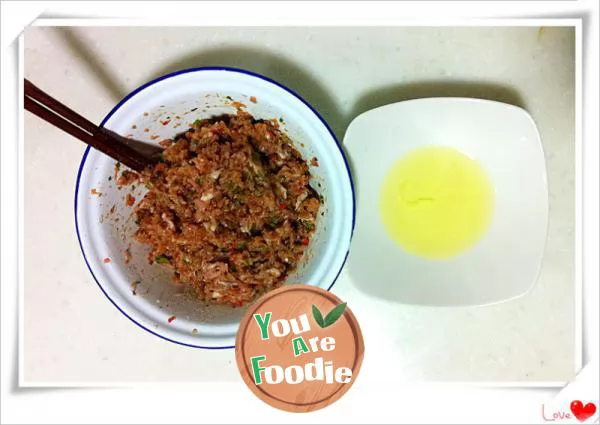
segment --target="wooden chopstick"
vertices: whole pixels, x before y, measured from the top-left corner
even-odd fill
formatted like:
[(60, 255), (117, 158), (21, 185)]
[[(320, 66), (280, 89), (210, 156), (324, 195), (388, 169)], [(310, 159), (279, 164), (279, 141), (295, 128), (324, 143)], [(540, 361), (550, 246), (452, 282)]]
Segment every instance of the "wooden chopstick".
[(136, 171), (141, 171), (156, 161), (124, 143), (104, 129), (97, 126), (68, 107), (55, 99), (25, 79), (24, 84), (24, 108), (60, 129)]

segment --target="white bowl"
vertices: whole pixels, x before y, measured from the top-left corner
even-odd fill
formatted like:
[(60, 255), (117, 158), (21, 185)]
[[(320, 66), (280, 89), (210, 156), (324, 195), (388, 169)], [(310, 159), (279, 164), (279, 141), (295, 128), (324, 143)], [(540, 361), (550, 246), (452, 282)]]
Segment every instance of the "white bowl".
[[(545, 245), (548, 216), (548, 198), (545, 162), (539, 133), (531, 116), (521, 108), (503, 103), (477, 99), (455, 98), (427, 98), (396, 103), (369, 111), (356, 118), (347, 129), (344, 144), (352, 162), (357, 184), (357, 222), (347, 268), (355, 284), (366, 293), (389, 300), (409, 304), (434, 305), (482, 305), (510, 299), (526, 293), (537, 280)], [(388, 237), (379, 218), (378, 207), (379, 190), (385, 175), (393, 164), (410, 150), (429, 145), (444, 145), (454, 148), (479, 162), (487, 173), (495, 189), (495, 208), (491, 224), (482, 238), (469, 250), (457, 256), (443, 260), (427, 260), (408, 254)]]
[[(183, 131), (196, 119), (235, 111), (228, 98), (244, 103), (253, 116), (266, 119), (283, 118), (282, 127), (306, 159), (317, 157), (319, 166), (311, 166), (312, 184), (325, 199), (318, 218), (317, 229), (302, 263), (295, 274), (289, 277), (286, 283), (304, 283), (328, 289), (333, 285), (346, 260), (354, 224), (354, 195), (350, 172), (341, 149), (329, 127), (312, 107), (289, 89), (260, 75), (232, 68), (198, 68), (167, 75), (142, 86), (123, 99), (105, 118), (101, 125), (122, 135), (154, 143)], [(202, 304), (181, 295), (181, 287), (170, 283), (170, 273), (159, 266), (148, 264), (146, 255), (148, 248), (134, 241), (131, 236), (137, 227), (131, 217), (132, 208), (125, 205), (124, 198), (128, 191), (116, 189), (113, 176), (115, 161), (100, 152), (87, 148), (78, 174), (75, 198), (75, 210), (77, 233), (86, 263), (102, 291), (121, 312), (139, 326), (164, 339), (189, 346), (205, 348), (232, 348), (243, 309)], [(139, 184), (132, 193), (138, 203), (144, 194), (145, 188)], [(124, 259), (124, 252), (131, 242), (132, 259), (127, 265)], [(131, 284), (140, 280), (134, 295)], [(92, 188), (103, 195), (91, 194)], [(250, 101), (251, 96), (256, 96), (256, 103)], [(114, 213), (109, 213), (114, 204)], [(173, 315), (176, 319), (168, 322)]]

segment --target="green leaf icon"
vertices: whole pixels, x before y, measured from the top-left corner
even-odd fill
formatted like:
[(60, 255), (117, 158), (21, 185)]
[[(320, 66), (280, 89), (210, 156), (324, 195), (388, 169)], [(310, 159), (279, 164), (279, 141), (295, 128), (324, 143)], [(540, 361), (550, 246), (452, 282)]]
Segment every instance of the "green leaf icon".
[(343, 314), (345, 310), (347, 303), (342, 303), (333, 308), (327, 315), (324, 320), (324, 328), (330, 326), (336, 322)]
[(324, 320), (322, 315), (318, 308), (313, 304), (312, 306), (312, 310), (313, 316), (318, 325), (322, 328), (324, 328)]
[(312, 311), (314, 319), (321, 328), (325, 328), (330, 326), (334, 324), (343, 314), (345, 310), (347, 303), (342, 303), (333, 308), (327, 315), (324, 319), (322, 314), (315, 305), (312, 305)]

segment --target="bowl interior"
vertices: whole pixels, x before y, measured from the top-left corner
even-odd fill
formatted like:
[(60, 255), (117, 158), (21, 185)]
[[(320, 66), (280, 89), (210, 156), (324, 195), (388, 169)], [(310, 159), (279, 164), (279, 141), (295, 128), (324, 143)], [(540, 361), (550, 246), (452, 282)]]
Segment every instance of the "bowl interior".
[[(311, 166), (312, 185), (325, 199), (319, 214), (316, 233), (296, 273), (288, 278), (287, 283), (303, 283), (330, 289), (342, 267), (349, 247), (353, 223), (354, 205), (351, 180), (344, 157), (331, 132), (315, 112), (296, 95), (268, 80), (240, 71), (220, 69), (200, 69), (168, 76), (139, 89), (117, 106), (104, 122), (104, 126), (122, 135), (155, 144), (187, 129), (194, 120), (226, 113), (236, 113), (231, 101), (242, 102), (255, 118), (278, 119), (282, 130), (287, 133), (305, 159), (318, 158), (318, 166)], [(120, 189), (116, 187), (114, 173), (115, 161), (92, 149), (86, 152), (80, 171), (76, 199), (77, 228), (86, 262), (103, 291), (122, 312), (145, 329), (164, 338), (187, 345), (206, 347), (228, 347), (234, 345), (235, 335), (244, 309), (202, 304), (185, 296), (180, 286), (171, 283), (170, 272), (161, 266), (149, 264), (147, 258), (148, 248), (132, 240), (136, 225), (131, 215), (133, 208), (126, 205), (126, 196), (133, 196), (137, 205), (147, 190), (141, 185)], [(127, 248), (131, 254), (130, 261), (124, 260)]]
[[(545, 245), (548, 210), (546, 171), (540, 136), (532, 119), (523, 109), (502, 103), (476, 99), (431, 98), (403, 102), (385, 106), (365, 113), (351, 123), (344, 141), (354, 165), (358, 186), (357, 226), (347, 268), (355, 284), (366, 292), (388, 300), (412, 304), (439, 305), (464, 305), (485, 304), (509, 299), (525, 293), (537, 279)], [(406, 253), (388, 237), (379, 218), (378, 195), (385, 175), (395, 162), (409, 151), (426, 145), (443, 145), (451, 147), (478, 161), (487, 173), (495, 190), (495, 208), (491, 224), (482, 238), (470, 250), (451, 258), (435, 261), (418, 258)]]

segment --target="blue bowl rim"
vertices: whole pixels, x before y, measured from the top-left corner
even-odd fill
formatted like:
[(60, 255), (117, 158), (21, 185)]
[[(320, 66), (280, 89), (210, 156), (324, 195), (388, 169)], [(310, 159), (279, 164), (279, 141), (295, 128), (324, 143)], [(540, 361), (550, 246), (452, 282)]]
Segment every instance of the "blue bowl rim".
[[(356, 214), (356, 197), (354, 184), (348, 161), (339, 141), (325, 120), (317, 111), (314, 107), (294, 91), (280, 83), (263, 75), (243, 69), (231, 67), (218, 66), (216, 67), (198, 67), (185, 69), (163, 75), (140, 86), (123, 98), (105, 117), (99, 126), (104, 127), (106, 123), (112, 116), (117, 111), (131, 98), (141, 91), (163, 80), (183, 74), (194, 72), (211, 71), (225, 71), (249, 75), (261, 79), (277, 86), (288, 92), (299, 100), (310, 109), (326, 128), (335, 141), (339, 151), (344, 161), (351, 187), (352, 195), (352, 225), (350, 243), (343, 262), (331, 285), (327, 288), (328, 292), (333, 287), (343, 269), (348, 257), (350, 247), (353, 233), (355, 228)], [(204, 346), (185, 343), (168, 338), (153, 331), (135, 320), (124, 311), (117, 304), (106, 292), (93, 272), (84, 250), (81, 240), (77, 215), (78, 205), (78, 196), (82, 172), (91, 147), (87, 146), (82, 158), (77, 175), (74, 200), (74, 211), (76, 232), (82, 254), (89, 271), (102, 292), (115, 307), (126, 317), (139, 327), (160, 338), (176, 344), (195, 348), (210, 349), (231, 349), (236, 346)]]

